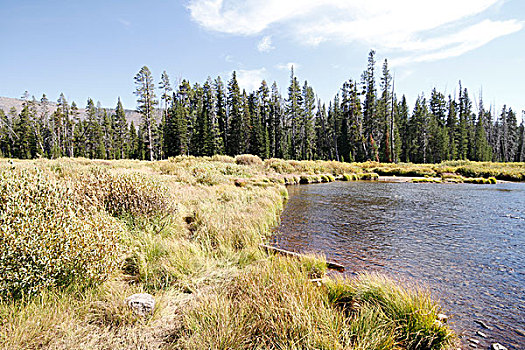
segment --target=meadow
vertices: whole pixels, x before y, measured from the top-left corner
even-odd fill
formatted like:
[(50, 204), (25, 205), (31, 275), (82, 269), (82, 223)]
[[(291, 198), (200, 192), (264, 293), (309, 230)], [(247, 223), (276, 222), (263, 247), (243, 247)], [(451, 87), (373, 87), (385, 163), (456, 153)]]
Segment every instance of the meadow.
[[(349, 279), (328, 274), (324, 257), (311, 255), (296, 259), (269, 254), (258, 247), (268, 239), (287, 198), (286, 184), (377, 179), (378, 175), (473, 177), (524, 180), (525, 165), (517, 163), (510, 164), (459, 162), (428, 165), (361, 163), (343, 163), (328, 161), (287, 161), (276, 159), (262, 160), (255, 156), (178, 157), (154, 162), (124, 160), (110, 161), (65, 158), (54, 160), (41, 159), (28, 161), (0, 158), (0, 271), (0, 349), (97, 349), (120, 348), (166, 349), (445, 349), (454, 346), (456, 337), (447, 324), (438, 320), (439, 306), (425, 289), (397, 284), (382, 276), (365, 274)], [(135, 315), (123, 301), (128, 295), (141, 292), (151, 293), (158, 302), (152, 315), (145, 317)]]

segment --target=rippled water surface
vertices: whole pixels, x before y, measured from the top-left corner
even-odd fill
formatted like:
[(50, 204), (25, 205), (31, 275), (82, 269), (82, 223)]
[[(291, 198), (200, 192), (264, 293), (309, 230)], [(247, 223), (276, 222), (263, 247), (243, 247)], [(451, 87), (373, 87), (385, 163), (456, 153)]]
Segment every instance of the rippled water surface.
[[(480, 330), (488, 335), (488, 339), (478, 338), (483, 346), (499, 341), (510, 349), (525, 349), (525, 227), (525, 184), (508, 183), (493, 185), (387, 183), (379, 182), (336, 182), (328, 184), (293, 186), (288, 188), (290, 196), (273, 239), (274, 243), (283, 248), (303, 252), (322, 252), (330, 259), (345, 265), (349, 274), (365, 271), (375, 271), (385, 273), (399, 280), (407, 280), (428, 286), (441, 302), (455, 329), (465, 337), (475, 337), (476, 331)], [(483, 320), (492, 330), (483, 329), (475, 320)]]

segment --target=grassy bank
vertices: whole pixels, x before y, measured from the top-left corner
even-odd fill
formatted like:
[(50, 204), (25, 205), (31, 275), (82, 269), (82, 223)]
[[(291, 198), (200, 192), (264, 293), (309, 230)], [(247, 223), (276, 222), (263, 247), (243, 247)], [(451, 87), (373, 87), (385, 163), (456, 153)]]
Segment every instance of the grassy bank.
[[(298, 162), (273, 159), (264, 161), (248, 155), (235, 158), (220, 156), (208, 158), (181, 157), (159, 162), (119, 161), (95, 161), (83, 159), (36, 160), (32, 161), (0, 160), (0, 241), (5, 248), (0, 257), (0, 269), (5, 272), (0, 277), (0, 349), (98, 349), (121, 348), (162, 349), (345, 349), (443, 349), (452, 345), (454, 337), (449, 328), (436, 320), (439, 308), (425, 291), (403, 288), (380, 276), (364, 275), (354, 280), (330, 279), (325, 276), (326, 265), (322, 258), (310, 257), (299, 260), (269, 255), (258, 248), (268, 237), (272, 226), (276, 225), (287, 194), (284, 184), (366, 179), (373, 180), (382, 165), (376, 163)], [(145, 318), (135, 316), (124, 303), (125, 297), (138, 292), (152, 293), (158, 303), (152, 316)]]

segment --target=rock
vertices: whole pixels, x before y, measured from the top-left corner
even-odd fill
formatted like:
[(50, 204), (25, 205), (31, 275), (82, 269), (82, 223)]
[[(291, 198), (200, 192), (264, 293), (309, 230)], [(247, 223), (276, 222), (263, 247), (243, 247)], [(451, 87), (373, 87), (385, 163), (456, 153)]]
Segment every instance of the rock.
[(125, 301), (127, 305), (131, 308), (134, 313), (140, 316), (146, 316), (153, 313), (155, 305), (155, 300), (151, 294), (145, 293), (141, 293), (137, 294), (134, 294), (128, 297)]
[(508, 349), (504, 346), (498, 343), (493, 343), (491, 347), (491, 349), (496, 350), (506, 350)]
[(440, 314), (442, 313), (438, 314), (437, 315), (437, 320), (438, 320), (443, 323), (447, 323), (448, 319), (448, 316), (444, 314)]
[(483, 338), (487, 338), (487, 335), (484, 333), (480, 331), (478, 331), (475, 333), (479, 336)]
[(492, 327), (488, 326), (484, 321), (480, 320), (475, 320), (475, 322), (482, 326), (484, 328), (488, 330), (492, 330)]

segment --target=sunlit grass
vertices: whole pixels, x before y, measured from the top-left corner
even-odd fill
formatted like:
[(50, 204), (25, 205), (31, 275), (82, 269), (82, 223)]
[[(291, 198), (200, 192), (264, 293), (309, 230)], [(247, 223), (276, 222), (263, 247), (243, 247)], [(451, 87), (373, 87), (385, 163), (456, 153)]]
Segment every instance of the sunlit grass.
[[(249, 154), (236, 157), (178, 157), (156, 162), (69, 159), (24, 161), (0, 159), (0, 238), (4, 247), (0, 262), (6, 273), (1, 276), (0, 331), (0, 348), (17, 349), (48, 348), (52, 349), (165, 348), (207, 349), (212, 348), (352, 349), (445, 348), (453, 341), (450, 329), (435, 324), (436, 306), (427, 294), (403, 289), (384, 279), (362, 278), (357, 281), (331, 281), (325, 277), (326, 265), (322, 258), (311, 257), (298, 260), (270, 256), (258, 247), (270, 237), (288, 194), (284, 185), (329, 182), (339, 179), (351, 181), (378, 179), (378, 168), (391, 168), (390, 173), (415, 171), (428, 175), (427, 166), (436, 174), (455, 174), (459, 167), (482, 167), (486, 165), (465, 163), (438, 165), (394, 165), (375, 163), (343, 163), (328, 161), (288, 161), (277, 159), (262, 160)], [(123, 302), (126, 297), (139, 291), (153, 294), (158, 302), (155, 313), (147, 319), (136, 318)], [(503, 172), (523, 174), (521, 166), (490, 166)]]

